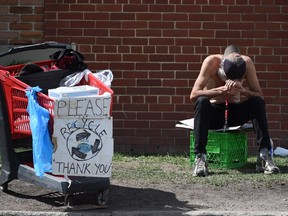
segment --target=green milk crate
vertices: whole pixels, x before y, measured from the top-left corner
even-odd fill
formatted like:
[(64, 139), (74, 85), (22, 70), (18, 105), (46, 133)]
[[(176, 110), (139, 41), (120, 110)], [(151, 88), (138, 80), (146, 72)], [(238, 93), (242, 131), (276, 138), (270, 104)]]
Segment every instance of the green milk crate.
[[(248, 149), (247, 144), (247, 133), (242, 131), (226, 132), (212, 132), (208, 131), (208, 140), (206, 148), (207, 154), (206, 154), (209, 166), (220, 168), (238, 168), (244, 166), (247, 162)], [(193, 166), (195, 158), (194, 149), (194, 142), (195, 140), (194, 135), (192, 130), (190, 136), (190, 161)]]

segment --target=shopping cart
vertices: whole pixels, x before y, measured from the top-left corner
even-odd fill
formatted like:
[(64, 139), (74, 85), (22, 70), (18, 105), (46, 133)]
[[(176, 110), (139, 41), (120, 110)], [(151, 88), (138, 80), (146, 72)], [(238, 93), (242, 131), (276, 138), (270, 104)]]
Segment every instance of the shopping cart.
[[(110, 178), (69, 176), (69, 179), (63, 176), (56, 176), (51, 173), (45, 173), (43, 177), (36, 176), (33, 166), (33, 159), (32, 150), (17, 152), (15, 150), (16, 143), (26, 146), (31, 146), (31, 132), (29, 122), (29, 115), (27, 111), (28, 98), (26, 97), (25, 90), (30, 86), (38, 85), (45, 92), (52, 88), (58, 87), (60, 80), (72, 73), (71, 71), (55, 70), (51, 69), (54, 63), (52, 60), (45, 60), (43, 61), (33, 62), (33, 64), (46, 68), (47, 71), (22, 77), (18, 75), (25, 64), (20, 64), (12, 66), (5, 66), (0, 67), (0, 146), (2, 165), (0, 177), (0, 186), (3, 191), (8, 190), (8, 185), (12, 180), (17, 179), (25, 181), (55, 191), (65, 194), (65, 205), (73, 205), (73, 195), (80, 194), (92, 193), (96, 195), (97, 205), (105, 205), (108, 199)], [(78, 85), (88, 85), (98, 87), (101, 95), (108, 91), (113, 98), (113, 91), (97, 79), (91, 72), (87, 79), (83, 78)], [(53, 114), (54, 100), (42, 92), (38, 92), (38, 103), (43, 107), (49, 111), (51, 117), (49, 123), (49, 129), (53, 128)], [(57, 49), (67, 49), (66, 45), (60, 47), (57, 45)], [(29, 46), (28, 50), (33, 49), (33, 46)], [(110, 115), (112, 111), (112, 98), (111, 104)], [(46, 45), (43, 49), (47, 49)], [(23, 49), (26, 51), (27, 47)], [(8, 56), (6, 54), (1, 56)]]

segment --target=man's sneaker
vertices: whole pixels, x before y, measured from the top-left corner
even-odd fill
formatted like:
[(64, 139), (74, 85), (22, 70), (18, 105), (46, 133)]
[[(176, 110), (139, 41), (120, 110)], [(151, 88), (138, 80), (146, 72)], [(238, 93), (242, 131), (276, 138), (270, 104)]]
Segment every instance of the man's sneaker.
[(256, 172), (264, 172), (264, 174), (275, 174), (280, 172), (279, 168), (275, 165), (273, 159), (271, 155), (268, 151), (268, 149), (267, 149), (264, 151), (262, 150), (259, 155), (257, 159), (256, 170)]
[(208, 175), (208, 164), (206, 159), (206, 155), (204, 154), (197, 154), (195, 160), (193, 170), (193, 176), (200, 176), (204, 177)]

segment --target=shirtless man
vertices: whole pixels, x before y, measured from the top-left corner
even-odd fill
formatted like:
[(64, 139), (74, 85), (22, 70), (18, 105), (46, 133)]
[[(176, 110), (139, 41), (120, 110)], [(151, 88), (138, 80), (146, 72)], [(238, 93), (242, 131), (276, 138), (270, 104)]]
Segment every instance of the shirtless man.
[[(194, 176), (208, 176), (208, 168), (206, 158), (206, 150), (208, 131), (210, 129), (220, 129), (224, 127), (228, 127), (242, 125), (251, 120), (253, 124), (259, 148), (259, 155), (257, 159), (256, 171), (270, 174), (279, 172), (279, 168), (274, 165), (272, 155), (270, 155), (272, 145), (268, 129), (265, 105), (261, 88), (256, 74), (256, 70), (253, 62), (250, 57), (240, 54), (239, 48), (234, 45), (230, 45), (225, 50), (224, 55), (217, 54), (208, 56), (203, 62), (200, 72), (191, 91), (190, 98), (195, 104), (194, 129), (195, 143), (194, 147), (195, 159), (193, 171)], [(242, 85), (245, 79), (245, 87)]]

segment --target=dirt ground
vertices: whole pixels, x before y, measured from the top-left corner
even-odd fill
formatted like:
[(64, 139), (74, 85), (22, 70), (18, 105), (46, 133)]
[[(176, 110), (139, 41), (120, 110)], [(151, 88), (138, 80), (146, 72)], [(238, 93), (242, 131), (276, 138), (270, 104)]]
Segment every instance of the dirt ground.
[(161, 184), (137, 185), (137, 182), (132, 182), (128, 180), (120, 182), (111, 179), (111, 183), (108, 202), (105, 206), (96, 206), (93, 195), (89, 195), (81, 197), (75, 197), (74, 201), (78, 205), (71, 208), (64, 205), (64, 195), (57, 192), (48, 190), (38, 186), (18, 180), (10, 181), (7, 192), (0, 191), (0, 210), (44, 211), (54, 211), (59, 212), (80, 211), (98, 211), (131, 210), (165, 210), (163, 209), (188, 211), (199, 210), (213, 210), (226, 211), (241, 210), (250, 211), (254, 210), (263, 211), (287, 211), (288, 207), (288, 185), (284, 184), (271, 185), (268, 187), (256, 187), (252, 182), (238, 183), (221, 187), (206, 186), (201, 184), (189, 185)]

